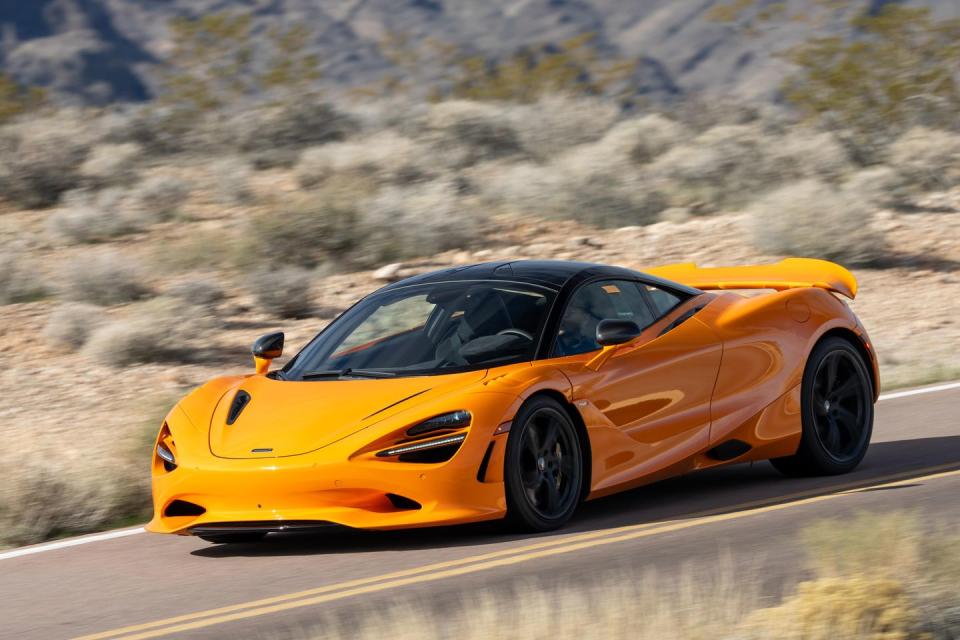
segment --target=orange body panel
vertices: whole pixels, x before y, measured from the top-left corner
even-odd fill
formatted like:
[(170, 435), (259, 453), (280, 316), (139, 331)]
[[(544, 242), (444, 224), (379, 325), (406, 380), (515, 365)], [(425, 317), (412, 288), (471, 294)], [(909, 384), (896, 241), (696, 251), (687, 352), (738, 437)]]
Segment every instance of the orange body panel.
[[(353, 527), (383, 529), (469, 522), (503, 517), (506, 509), (502, 466), (511, 418), (532, 395), (546, 392), (563, 401), (588, 436), (588, 497), (596, 497), (683, 472), (722, 463), (708, 454), (715, 445), (736, 437), (753, 448), (734, 462), (790, 455), (796, 450), (801, 432), (800, 386), (807, 355), (824, 333), (840, 330), (859, 337), (877, 379), (876, 358), (863, 328), (846, 305), (827, 290), (856, 292), (842, 273), (824, 269), (829, 286), (780, 287), (778, 292), (745, 297), (731, 292), (701, 294), (684, 302), (625, 344), (575, 356), (549, 358), (466, 373), (385, 379), (356, 379), (303, 382), (274, 380), (259, 365), (256, 375), (217, 378), (189, 394), (168, 414), (160, 440), (176, 451), (177, 467), (169, 472), (155, 454), (153, 465), (154, 517), (147, 529), (176, 534), (206, 523), (282, 520), (327, 521)], [(403, 441), (406, 429), (430, 417), (462, 409), (473, 415), (460, 449), (446, 462), (426, 464), (376, 457), (376, 451)], [(254, 397), (237, 425), (225, 425), (230, 403), (240, 389)], [(201, 515), (169, 515), (166, 508), (177, 499), (203, 507)], [(420, 509), (398, 508), (387, 494), (418, 502)], [(700, 310), (684, 322), (663, 332), (679, 317), (695, 307)]]

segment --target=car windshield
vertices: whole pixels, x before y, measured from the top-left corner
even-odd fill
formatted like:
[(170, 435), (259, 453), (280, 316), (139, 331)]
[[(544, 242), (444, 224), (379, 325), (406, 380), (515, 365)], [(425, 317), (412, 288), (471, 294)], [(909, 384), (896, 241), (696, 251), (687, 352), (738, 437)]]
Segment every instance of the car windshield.
[(404, 287), (375, 294), (361, 301), (323, 331), (287, 365), (282, 375), (287, 379), (326, 379), (342, 377), (373, 377), (436, 374), (495, 366), (531, 360), (534, 356), (554, 295), (550, 290), (526, 284), (502, 282), (465, 282), (461, 281)]

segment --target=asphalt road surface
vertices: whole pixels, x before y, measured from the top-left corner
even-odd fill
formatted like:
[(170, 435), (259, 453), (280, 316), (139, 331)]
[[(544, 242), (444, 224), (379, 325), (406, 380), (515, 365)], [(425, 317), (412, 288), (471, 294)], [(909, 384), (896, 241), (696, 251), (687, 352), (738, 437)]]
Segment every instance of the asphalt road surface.
[(346, 531), (316, 536), (273, 536), (257, 545), (211, 545), (194, 538), (147, 534), (130, 530), (0, 553), (0, 638), (153, 638), (275, 637), (287, 630), (309, 628), (323, 614), (349, 615), (350, 607), (382, 605), (406, 597), (424, 597), (438, 603), (462, 590), (507, 583), (521, 577), (561, 584), (610, 571), (661, 569), (668, 573), (684, 563), (710, 564), (722, 553), (759, 563), (770, 590), (776, 590), (778, 578), (796, 573), (801, 562), (794, 532), (810, 520), (859, 511), (917, 510), (942, 523), (960, 523), (960, 385), (943, 385), (920, 394), (889, 394), (878, 403), (873, 445), (857, 472), (837, 478), (783, 479), (766, 462), (701, 472), (586, 504), (568, 528), (540, 536), (507, 536), (490, 525), (380, 533)]

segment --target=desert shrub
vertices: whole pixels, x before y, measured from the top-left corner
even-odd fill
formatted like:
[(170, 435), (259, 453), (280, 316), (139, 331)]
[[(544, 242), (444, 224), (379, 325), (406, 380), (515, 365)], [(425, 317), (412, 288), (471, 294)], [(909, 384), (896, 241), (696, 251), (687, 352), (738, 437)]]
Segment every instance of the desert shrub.
[(216, 200), (223, 205), (238, 205), (250, 203), (256, 198), (251, 183), (253, 172), (249, 163), (238, 157), (227, 157), (211, 163), (210, 172), (213, 183), (213, 189)]
[(456, 100), (434, 104), (427, 115), (426, 124), (429, 129), (428, 138), (439, 152), (447, 157), (446, 162), (453, 166), (469, 166), (482, 161), (488, 161), (524, 153), (518, 134), (505, 118), (501, 106)]
[(618, 155), (625, 153), (634, 163), (645, 164), (653, 160), (678, 143), (689, 137), (683, 126), (659, 114), (650, 114), (640, 117), (620, 122), (604, 135), (601, 146)]
[(567, 218), (598, 226), (611, 227), (648, 224), (656, 221), (661, 211), (667, 208), (668, 200), (658, 186), (620, 164), (618, 169), (612, 170), (609, 157), (597, 158), (592, 154), (579, 155), (572, 152), (566, 154), (553, 165), (544, 166), (522, 163), (504, 167), (496, 167), (477, 177), (483, 198), (501, 207), (506, 211), (542, 217)]
[(846, 171), (849, 163), (842, 145), (827, 134), (813, 134), (799, 131), (782, 137), (773, 135), (756, 125), (725, 125), (709, 129), (688, 143), (676, 146), (650, 164), (650, 172), (663, 182), (674, 205), (695, 207), (704, 213), (743, 206), (758, 194), (802, 178), (814, 178), (822, 180), (835, 180)]
[(60, 278), (63, 296), (67, 299), (101, 305), (112, 305), (135, 301), (149, 296), (151, 291), (144, 281), (144, 276), (135, 262), (116, 253), (100, 253), (74, 258), (65, 268)]
[(171, 296), (189, 304), (204, 308), (213, 307), (223, 300), (226, 294), (222, 286), (211, 278), (203, 277), (193, 277), (175, 284), (166, 292)]
[(15, 465), (7, 465), (8, 470), (0, 474), (0, 542), (13, 545), (31, 544), (61, 535), (90, 531), (102, 527), (119, 518), (134, 515), (145, 516), (145, 506), (149, 504), (149, 492), (144, 482), (126, 468), (121, 471), (115, 459), (108, 465), (86, 466), (78, 470), (54, 466), (48, 458)]
[(90, 336), (82, 350), (85, 355), (105, 365), (120, 367), (141, 363), (179, 361), (190, 361), (198, 358), (204, 352), (199, 342), (210, 325), (208, 317), (199, 313), (196, 307), (191, 307), (173, 298), (160, 297), (131, 306), (124, 315), (116, 318), (96, 329)]
[(190, 182), (179, 177), (168, 175), (156, 175), (147, 178), (131, 189), (129, 194), (133, 211), (143, 225), (170, 220), (177, 215), (180, 208), (190, 196), (192, 186)]
[(298, 183), (305, 188), (312, 188), (322, 184), (334, 174), (342, 172), (356, 172), (368, 175), (379, 182), (408, 183), (426, 179), (431, 173), (429, 149), (411, 139), (388, 130), (366, 137), (309, 148), (304, 151), (296, 168)]
[(446, 250), (467, 248), (484, 243), (483, 225), (480, 213), (459, 195), (455, 184), (438, 181), (404, 187), (387, 187), (368, 201), (362, 209), (362, 241), (356, 245), (353, 259), (363, 266), (373, 266), (410, 257), (429, 256)]
[(6, 252), (0, 253), (0, 305), (32, 301), (43, 297), (47, 293), (47, 288), (37, 271), (17, 252)]
[(254, 214), (247, 221), (244, 236), (245, 244), (240, 250), (257, 267), (264, 265), (273, 269), (287, 265), (311, 268), (328, 261), (339, 261), (345, 259), (361, 239), (358, 228), (359, 215), (356, 210), (329, 197), (325, 193), (299, 195), (273, 209)]
[(102, 323), (104, 315), (102, 308), (89, 304), (77, 303), (58, 306), (50, 315), (44, 328), (44, 336), (54, 346), (71, 350), (79, 349), (87, 340), (92, 332)]
[[(345, 115), (329, 104), (312, 101), (291, 100), (279, 106), (271, 106), (243, 112), (235, 115), (226, 128), (233, 142), (241, 151), (257, 155), (289, 150), (296, 151), (309, 147), (342, 140), (355, 131), (355, 124)], [(290, 158), (295, 160), (297, 154), (291, 154)]]
[(123, 184), (128, 183), (136, 174), (136, 161), (142, 152), (140, 146), (134, 143), (127, 143), (115, 144), (107, 143), (94, 146), (81, 166), (80, 173), (88, 186), (94, 188), (100, 188), (110, 185)]
[(960, 184), (960, 134), (929, 129), (915, 126), (894, 142), (889, 149), (889, 162), (902, 176), (904, 185), (916, 191), (949, 189)]
[(875, 264), (882, 260), (887, 250), (883, 235), (871, 227), (871, 211), (868, 204), (860, 198), (822, 182), (810, 179), (788, 185), (762, 197), (750, 206), (753, 242), (761, 249), (772, 253), (816, 257), (835, 260), (854, 266)]
[(905, 188), (903, 177), (898, 171), (888, 166), (873, 166), (851, 173), (841, 185), (842, 190), (854, 197), (860, 198), (863, 202), (874, 204), (878, 206), (897, 206), (905, 204), (909, 199), (909, 190)]
[(311, 287), (315, 276), (309, 270), (293, 267), (285, 267), (273, 270), (264, 270), (253, 273), (248, 280), (250, 290), (262, 310), (287, 318), (307, 317), (313, 308), (310, 296)]
[(30, 127), (14, 129), (10, 126), (1, 134), (3, 138), (0, 142), (0, 196), (19, 206), (27, 208), (39, 208), (55, 204), (63, 193), (79, 186), (82, 180), (79, 168), (87, 153), (87, 146), (80, 140), (74, 138), (66, 122), (47, 123), (49, 129), (33, 122)]
[(744, 626), (758, 632), (757, 638), (777, 637), (786, 640), (823, 640), (846, 639), (884, 640), (890, 638), (910, 638), (918, 625), (919, 615), (907, 591), (899, 581), (887, 578), (852, 577), (848, 578), (826, 578), (800, 583), (796, 592), (778, 606), (756, 611), (749, 617)]
[(505, 107), (504, 119), (517, 132), (522, 147), (542, 159), (549, 159), (568, 148), (596, 141), (616, 122), (621, 112), (612, 101), (590, 98), (580, 98), (557, 94), (542, 96), (536, 103), (510, 105)]
[(132, 214), (127, 193), (120, 188), (111, 188), (95, 192), (79, 190), (68, 192), (63, 198), (63, 206), (49, 216), (46, 222), (47, 231), (55, 237), (69, 242), (88, 243), (102, 242), (117, 237), (138, 231), (141, 227), (140, 222)]

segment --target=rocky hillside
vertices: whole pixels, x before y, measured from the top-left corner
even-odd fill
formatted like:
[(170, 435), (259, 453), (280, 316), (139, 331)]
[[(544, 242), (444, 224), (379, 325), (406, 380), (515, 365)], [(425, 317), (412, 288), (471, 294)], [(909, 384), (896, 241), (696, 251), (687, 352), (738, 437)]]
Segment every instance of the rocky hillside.
[[(255, 34), (265, 34), (271, 27), (298, 24), (310, 26), (307, 49), (321, 60), (323, 84), (339, 87), (365, 86), (396, 70), (383, 39), (398, 34), (417, 44), (431, 39), (495, 59), (523, 47), (555, 44), (582, 33), (594, 33), (599, 54), (629, 60), (634, 66), (632, 79), (641, 94), (657, 99), (692, 94), (771, 98), (775, 95), (788, 64), (774, 54), (814, 36), (850, 35), (849, 19), (856, 11), (878, 9), (885, 0), (779, 1), (765, 0), (425, 0), (97, 0), (7, 0), (0, 5), (0, 69), (24, 84), (44, 86), (62, 100), (92, 104), (149, 98), (156, 89), (157, 69), (171, 53), (169, 21), (175, 17), (234, 10), (253, 13)], [(938, 18), (960, 16), (960, 5), (954, 0), (912, 0), (901, 4), (931, 7)], [(411, 71), (421, 82), (439, 73), (442, 62), (435, 57)]]

